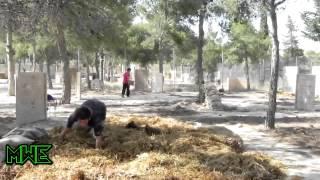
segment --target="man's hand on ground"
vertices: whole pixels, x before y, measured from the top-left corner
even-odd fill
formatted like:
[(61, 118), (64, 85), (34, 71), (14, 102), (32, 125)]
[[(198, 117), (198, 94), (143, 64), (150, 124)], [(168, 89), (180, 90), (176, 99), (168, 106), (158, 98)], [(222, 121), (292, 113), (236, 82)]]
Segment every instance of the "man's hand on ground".
[(67, 134), (72, 130), (69, 128), (65, 128), (60, 135), (60, 142), (63, 142), (65, 138), (66, 134)]
[(96, 149), (101, 149), (102, 147), (103, 140), (102, 142), (102, 136), (97, 136), (96, 139)]

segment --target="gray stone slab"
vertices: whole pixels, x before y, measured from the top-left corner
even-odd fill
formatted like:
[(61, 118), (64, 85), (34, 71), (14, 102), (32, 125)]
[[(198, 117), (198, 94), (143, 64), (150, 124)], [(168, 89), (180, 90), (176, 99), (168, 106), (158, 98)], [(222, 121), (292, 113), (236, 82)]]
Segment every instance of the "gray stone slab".
[(71, 85), (72, 89), (76, 89), (77, 85), (77, 69), (75, 68), (70, 68), (69, 73), (70, 71)]
[(314, 75), (298, 74), (297, 77), (296, 97), (295, 104), (296, 109), (300, 110), (313, 111), (314, 109), (315, 94), (316, 76)]
[(246, 90), (244, 83), (244, 82), (237, 78), (228, 78), (227, 81), (227, 86), (228, 84), (227, 90), (231, 92), (243, 91)]
[(17, 118), (16, 122), (18, 126), (25, 124), (27, 124), (41, 120), (47, 120), (47, 82), (45, 73), (33, 72), (26, 72), (18, 74), (16, 81), (16, 118)]
[(135, 90), (140, 91), (144, 91), (148, 90), (148, 71), (146, 70), (142, 70), (138, 69), (140, 70), (135, 70)]
[(63, 80), (63, 77), (62, 72), (56, 72), (55, 75), (55, 80), (56, 84), (61, 84)]
[(155, 73), (153, 74), (152, 83), (152, 92), (157, 93), (163, 92), (163, 88), (164, 80), (163, 74), (159, 73)]

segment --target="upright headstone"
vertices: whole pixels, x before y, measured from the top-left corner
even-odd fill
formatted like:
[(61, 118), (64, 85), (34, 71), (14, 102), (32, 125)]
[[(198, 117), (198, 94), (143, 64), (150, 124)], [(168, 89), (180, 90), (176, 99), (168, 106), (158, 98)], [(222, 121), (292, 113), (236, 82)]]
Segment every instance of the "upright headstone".
[(76, 81), (76, 96), (78, 100), (81, 100), (81, 72), (77, 72)]
[(231, 92), (244, 91), (246, 89), (243, 82), (241, 82), (241, 80), (237, 78), (228, 78), (227, 81), (227, 90)]
[(157, 93), (163, 92), (164, 77), (162, 73), (155, 73), (153, 74), (152, 83), (152, 92)]
[(47, 81), (45, 73), (35, 72), (22, 72), (24, 73), (19, 73), (16, 79), (16, 114), (17, 122), (16, 120), (18, 126), (30, 123), (41, 120), (47, 120)]
[(140, 91), (144, 91), (148, 89), (148, 72), (147, 70), (143, 70), (139, 69), (140, 70), (135, 70), (135, 90)]
[(70, 68), (69, 73), (70, 71), (71, 85), (72, 89), (76, 89), (77, 85), (77, 69), (75, 68)]
[(311, 61), (303, 57), (298, 59), (298, 70), (296, 86), (296, 95), (295, 106), (297, 110), (301, 110), (312, 111), (314, 110), (315, 92), (316, 80), (316, 76), (311, 74), (312, 72), (312, 66)]
[(56, 84), (58, 84), (62, 83), (63, 78), (62, 73), (63, 72), (56, 72), (55, 76), (55, 80)]

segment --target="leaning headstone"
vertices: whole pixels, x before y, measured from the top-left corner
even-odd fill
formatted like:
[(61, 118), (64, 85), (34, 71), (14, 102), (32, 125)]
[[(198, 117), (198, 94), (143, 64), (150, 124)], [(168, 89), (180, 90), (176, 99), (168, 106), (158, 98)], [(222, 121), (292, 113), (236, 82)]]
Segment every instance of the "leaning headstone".
[(162, 73), (154, 73), (152, 80), (152, 92), (157, 93), (163, 92), (163, 90), (164, 78)]
[(24, 73), (19, 73), (16, 79), (16, 118), (17, 118), (16, 122), (18, 126), (25, 124), (27, 124), (41, 120), (47, 120), (47, 82), (45, 73), (33, 72), (26, 72), (28, 73), (22, 72)]
[(146, 70), (135, 70), (135, 90), (138, 91), (144, 91), (148, 89), (148, 71)]
[(316, 77), (315, 75), (307, 74), (298, 74), (297, 77), (296, 97), (295, 106), (296, 104), (296, 109), (299, 110), (313, 111), (314, 109), (315, 93)]
[(221, 97), (219, 92), (216, 87), (214, 83), (209, 83), (211, 84), (207, 84), (205, 88), (206, 99), (206, 103), (209, 108), (209, 109), (214, 110), (218, 110), (223, 108), (222, 102), (221, 101)]

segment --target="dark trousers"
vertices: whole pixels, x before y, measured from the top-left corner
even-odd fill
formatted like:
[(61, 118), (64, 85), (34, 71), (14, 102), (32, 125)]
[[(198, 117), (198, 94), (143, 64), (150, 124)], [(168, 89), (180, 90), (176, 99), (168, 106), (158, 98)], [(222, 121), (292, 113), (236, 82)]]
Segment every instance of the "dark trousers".
[(129, 84), (123, 84), (122, 95), (123, 97), (125, 95), (125, 91), (128, 98), (130, 95), (130, 88)]

